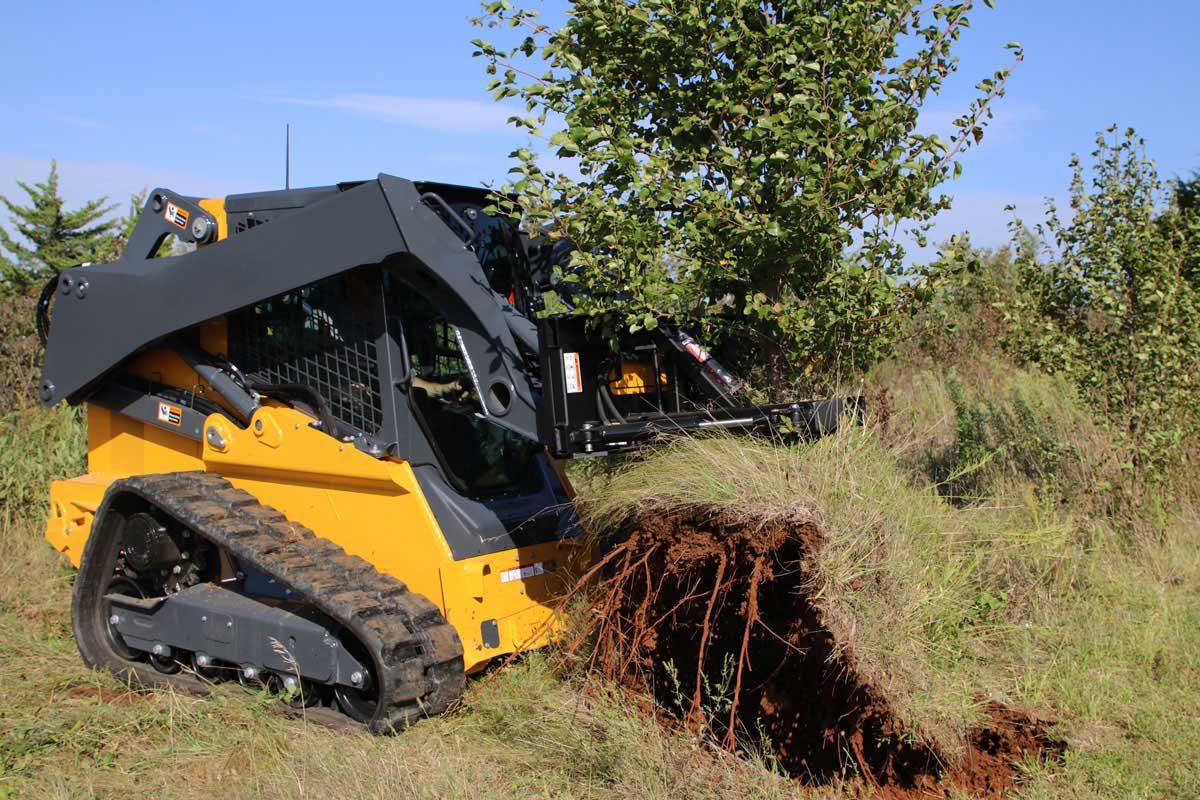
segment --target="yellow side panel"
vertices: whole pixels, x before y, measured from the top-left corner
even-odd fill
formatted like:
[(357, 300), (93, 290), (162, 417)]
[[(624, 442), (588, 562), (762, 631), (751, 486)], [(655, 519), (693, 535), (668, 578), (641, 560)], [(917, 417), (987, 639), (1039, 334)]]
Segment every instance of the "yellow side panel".
[(96, 406), (88, 406), (88, 472), (121, 477), (129, 475), (203, 469), (200, 443), (195, 440)]
[[(248, 429), (242, 430), (215, 414), (206, 424), (216, 429), (226, 446), (218, 450), (206, 441), (202, 455), (207, 469), (221, 475), (294, 520), (400, 580), (438, 605), (462, 638), (468, 672), (481, 667), (494, 656), (542, 645), (559, 629), (553, 611), (555, 599), (564, 593), (567, 573), (580, 556), (571, 543), (552, 542), (456, 562), (407, 462), (376, 459), (309, 427), (310, 418), (288, 407), (260, 408)], [(504, 580), (504, 571), (541, 562), (555, 562), (556, 571), (523, 579)], [(496, 619), (500, 642), (496, 647), (485, 647), (480, 626), (483, 621)]]
[(86, 474), (73, 479), (53, 482), (50, 489), (50, 515), (46, 530), (46, 538), (58, 551), (64, 553), (75, 567), (79, 566), (84, 543), (89, 533), (95, 512), (113, 477), (99, 474)]
[[(245, 430), (219, 415), (209, 416), (204, 427), (215, 429), (224, 444), (220, 449), (94, 406), (89, 408), (89, 475), (52, 484), (51, 513), (45, 537), (77, 566), (98, 504), (111, 481), (128, 475), (195, 470), (217, 473), (292, 519), (395, 577), (439, 606), (464, 641), (466, 670), (477, 670), (496, 656), (545, 644), (560, 629), (554, 614), (555, 602), (566, 590), (573, 567), (587, 558), (572, 543), (558, 541), (456, 561), (407, 461), (378, 460), (309, 427), (311, 418), (288, 407), (262, 407)], [(481, 624), (495, 619), (499, 642), (485, 644)], [(553, 563), (554, 569), (538, 575), (513, 575), (519, 568)]]
[[(557, 615), (557, 603), (571, 587), (578, 565), (585, 563), (586, 553), (573, 542), (553, 542), (499, 552), (444, 565), (440, 570), (443, 588), (443, 612), (458, 631), (464, 645), (466, 668), (470, 672), (485, 666), (489, 659), (508, 653), (544, 647), (561, 629), (561, 621)], [(504, 581), (503, 572), (553, 561), (554, 571), (522, 579)], [(499, 645), (493, 649), (484, 645), (480, 624), (493, 619), (497, 622)]]

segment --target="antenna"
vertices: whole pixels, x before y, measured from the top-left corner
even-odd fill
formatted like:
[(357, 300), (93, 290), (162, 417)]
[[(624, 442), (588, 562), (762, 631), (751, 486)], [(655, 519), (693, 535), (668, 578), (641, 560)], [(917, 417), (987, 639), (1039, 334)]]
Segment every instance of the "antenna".
[(285, 128), (285, 189), (290, 189), (290, 123), (286, 123)]

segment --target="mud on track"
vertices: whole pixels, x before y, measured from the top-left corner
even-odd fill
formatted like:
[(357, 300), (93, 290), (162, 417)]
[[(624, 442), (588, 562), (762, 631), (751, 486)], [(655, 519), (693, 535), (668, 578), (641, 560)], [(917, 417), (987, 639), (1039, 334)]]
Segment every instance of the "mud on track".
[(818, 785), (855, 776), (882, 798), (935, 797), (956, 788), (980, 797), (998, 797), (1014, 783), (1015, 763), (1031, 756), (1058, 757), (1064, 747), (1046, 734), (1046, 723), (1025, 712), (993, 704), (986, 709), (989, 723), (969, 734), (965, 754), (951, 761), (928, 738), (904, 723), (881, 690), (858, 675), (852, 644), (841, 640), (826, 626), (820, 603), (811, 596), (811, 556), (822, 544), (821, 530), (811, 518), (796, 518), (749, 521), (702, 508), (678, 512), (643, 511), (625, 522), (622, 539), (591, 578), (588, 624), (573, 646), (588, 647), (589, 669), (636, 691), (652, 694), (676, 719), (694, 729), (705, 729), (732, 750), (740, 742), (765, 742), (783, 770), (805, 784)]

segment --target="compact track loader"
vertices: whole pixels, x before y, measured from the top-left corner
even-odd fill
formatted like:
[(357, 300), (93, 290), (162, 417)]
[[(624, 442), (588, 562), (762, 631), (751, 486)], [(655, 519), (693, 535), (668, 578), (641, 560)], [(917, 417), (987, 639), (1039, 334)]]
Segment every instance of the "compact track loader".
[[(670, 328), (624, 338), (615, 350), (570, 314), (546, 315), (542, 301), (558, 253), (539, 247), (508, 220), (487, 215), (485, 190), (381, 177), (365, 182), (201, 200), (155, 189), (118, 261), (67, 269), (47, 284), (38, 310), (46, 358), (39, 389), (44, 403), (87, 403), (88, 473), (52, 484), (46, 538), (79, 568), (73, 599), (73, 628), (83, 660), (137, 684), (200, 689), (223, 679), (276, 687), (286, 702), (383, 733), (454, 705), (469, 675), (501, 655), (543, 645), (556, 634), (555, 603), (594, 556), (582, 543), (560, 459), (630, 450), (667, 431), (778, 426), (815, 435), (834, 429), (847, 407), (840, 400), (738, 407), (738, 383), (688, 335)], [(169, 234), (194, 246), (184, 255), (154, 258)]]

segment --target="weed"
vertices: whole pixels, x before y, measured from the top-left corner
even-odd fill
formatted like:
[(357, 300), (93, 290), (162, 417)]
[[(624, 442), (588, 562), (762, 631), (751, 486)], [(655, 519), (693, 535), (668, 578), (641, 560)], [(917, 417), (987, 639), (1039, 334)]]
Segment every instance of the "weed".
[(85, 470), (86, 428), (82, 409), (64, 406), (49, 411), (39, 408), (27, 408), (0, 417), (0, 494), (4, 499), (2, 508), (5, 520), (12, 521), (43, 517), (48, 502), (47, 487), (51, 480), (78, 475)]

